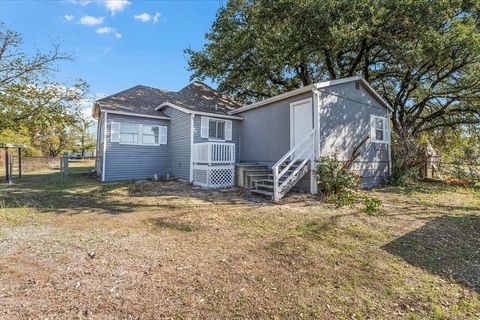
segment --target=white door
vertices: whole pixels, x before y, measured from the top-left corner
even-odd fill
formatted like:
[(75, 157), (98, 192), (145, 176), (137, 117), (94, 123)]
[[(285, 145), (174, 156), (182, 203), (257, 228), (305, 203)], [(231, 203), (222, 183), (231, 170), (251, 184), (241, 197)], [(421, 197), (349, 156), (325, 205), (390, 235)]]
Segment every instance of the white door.
[[(291, 132), (290, 137), (291, 137), (290, 142), (292, 148), (299, 145), (313, 129), (313, 112), (312, 99), (308, 99), (300, 101), (290, 104), (290, 117), (291, 115), (290, 124), (291, 124), (290, 128)], [(308, 141), (300, 148), (299, 153), (308, 145)], [(309, 152), (305, 152), (304, 155), (306, 156)]]

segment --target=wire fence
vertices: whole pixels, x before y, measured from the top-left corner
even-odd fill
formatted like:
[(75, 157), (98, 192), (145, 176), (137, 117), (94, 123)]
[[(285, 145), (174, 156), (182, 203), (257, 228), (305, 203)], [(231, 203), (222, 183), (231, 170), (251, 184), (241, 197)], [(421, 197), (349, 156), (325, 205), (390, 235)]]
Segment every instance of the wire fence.
[(67, 175), (71, 177), (86, 175), (92, 175), (95, 171), (95, 164), (99, 161), (97, 157), (82, 158), (56, 157), (32, 156), (12, 156), (0, 158), (0, 183), (5, 182), (13, 183), (16, 182), (34, 182), (38, 181), (51, 182), (63, 182), (63, 177)]
[(432, 178), (442, 180), (455, 179), (468, 180), (477, 182), (480, 181), (480, 161), (447, 161), (443, 160), (439, 157), (435, 157), (426, 162), (426, 166), (427, 176)]

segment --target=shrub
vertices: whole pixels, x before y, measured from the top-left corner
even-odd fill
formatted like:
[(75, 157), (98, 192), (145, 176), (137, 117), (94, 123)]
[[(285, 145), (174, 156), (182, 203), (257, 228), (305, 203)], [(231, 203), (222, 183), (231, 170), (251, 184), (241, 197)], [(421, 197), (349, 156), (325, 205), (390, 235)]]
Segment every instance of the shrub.
[(358, 187), (359, 181), (358, 176), (344, 169), (342, 163), (333, 157), (325, 156), (318, 159), (316, 163), (316, 168), (315, 172), (317, 177), (319, 190), (325, 195), (338, 194)]
[(334, 195), (333, 200), (332, 202), (335, 203), (336, 207), (338, 208), (347, 207), (345, 206), (352, 207), (355, 205), (356, 197), (354, 193), (350, 191), (344, 191), (344, 192)]
[(353, 206), (355, 202), (355, 196), (352, 192), (352, 189), (358, 187), (359, 181), (358, 176), (353, 173), (347, 171), (339, 161), (334, 157), (327, 157), (321, 157), (317, 160), (315, 172), (317, 177), (318, 185), (319, 190), (328, 202), (332, 202), (338, 207)]
[(372, 215), (376, 214), (380, 212), (382, 207), (382, 202), (381, 200), (377, 198), (373, 198), (365, 197), (364, 200), (364, 212), (368, 214), (368, 215)]

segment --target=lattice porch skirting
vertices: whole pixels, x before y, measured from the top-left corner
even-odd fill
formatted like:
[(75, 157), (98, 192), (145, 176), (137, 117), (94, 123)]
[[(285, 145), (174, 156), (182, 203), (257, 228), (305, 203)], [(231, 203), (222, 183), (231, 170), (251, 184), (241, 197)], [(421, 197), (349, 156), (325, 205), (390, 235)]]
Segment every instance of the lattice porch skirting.
[(226, 188), (234, 186), (235, 180), (235, 168), (234, 164), (222, 165), (215, 165), (197, 164), (193, 164), (193, 184), (199, 186), (206, 188), (214, 189), (219, 188)]

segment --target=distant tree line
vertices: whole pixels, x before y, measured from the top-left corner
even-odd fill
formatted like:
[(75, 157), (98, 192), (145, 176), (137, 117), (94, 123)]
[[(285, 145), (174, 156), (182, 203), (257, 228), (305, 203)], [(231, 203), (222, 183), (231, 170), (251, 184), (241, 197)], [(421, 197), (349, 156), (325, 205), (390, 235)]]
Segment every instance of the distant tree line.
[(49, 156), (58, 156), (66, 150), (77, 151), (94, 149), (95, 141), (88, 131), (90, 123), (82, 118), (79, 106), (86, 96), (89, 87), (86, 82), (79, 80), (69, 87), (54, 80), (54, 76), (59, 71), (56, 66), (58, 62), (72, 60), (72, 55), (62, 52), (59, 45), (54, 43), (49, 52), (43, 53), (38, 51), (33, 54), (26, 54), (24, 47), (24, 41), (22, 35), (16, 32), (4, 24), (0, 24), (0, 142), (11, 143), (23, 143), (28, 145), (27, 152)]

